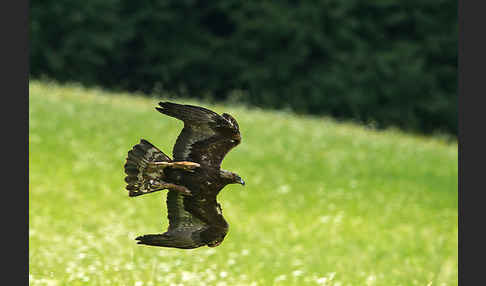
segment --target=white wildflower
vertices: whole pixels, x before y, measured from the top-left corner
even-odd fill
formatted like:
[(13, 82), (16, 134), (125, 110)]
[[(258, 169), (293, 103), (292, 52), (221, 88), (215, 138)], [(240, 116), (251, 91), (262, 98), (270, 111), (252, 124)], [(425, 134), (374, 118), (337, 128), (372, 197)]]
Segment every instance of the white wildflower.
[(283, 274), (278, 276), (274, 279), (275, 282), (284, 281), (288, 278), (285, 276), (287, 275)]
[(330, 216), (321, 216), (319, 219), (319, 220), (321, 223), (325, 223), (329, 222), (330, 218)]
[(372, 275), (371, 275), (367, 277), (366, 284), (369, 286), (369, 285), (373, 285), (376, 280), (376, 276)]
[(317, 279), (316, 278), (316, 283), (320, 285), (326, 285), (328, 278), (326, 277), (321, 277)]
[(296, 277), (300, 276), (304, 273), (303, 272), (302, 270), (294, 270), (292, 273), (293, 276)]
[(277, 192), (283, 194), (285, 194), (289, 192), (290, 190), (290, 186), (288, 185), (282, 185), (278, 188)]

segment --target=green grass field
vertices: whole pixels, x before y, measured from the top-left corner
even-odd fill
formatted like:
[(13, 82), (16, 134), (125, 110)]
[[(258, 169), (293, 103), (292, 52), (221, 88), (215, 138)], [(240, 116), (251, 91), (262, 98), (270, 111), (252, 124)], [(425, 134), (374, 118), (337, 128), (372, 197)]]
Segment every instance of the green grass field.
[[(239, 173), (246, 182), (246, 186), (228, 185), (218, 197), (231, 230), (220, 247), (183, 250), (136, 245), (134, 238), (140, 234), (164, 232), (168, 224), (164, 191), (130, 199), (125, 189), (123, 166), (128, 150), (143, 137), (169, 154), (183, 123), (154, 111), (159, 99), (104, 92), (98, 89), (86, 89), (76, 85), (60, 85), (31, 81), (29, 88), (29, 261), (30, 285), (285, 285), (458, 285), (458, 241), (457, 142), (406, 134), (395, 130), (379, 132), (348, 123), (337, 123), (331, 119), (306, 117), (280, 112), (269, 112), (237, 106), (203, 105), (220, 113), (228, 112), (238, 119), (243, 139), (242, 144), (230, 152), (223, 163), (223, 168)], [(199, 103), (181, 99), (182, 103)]]

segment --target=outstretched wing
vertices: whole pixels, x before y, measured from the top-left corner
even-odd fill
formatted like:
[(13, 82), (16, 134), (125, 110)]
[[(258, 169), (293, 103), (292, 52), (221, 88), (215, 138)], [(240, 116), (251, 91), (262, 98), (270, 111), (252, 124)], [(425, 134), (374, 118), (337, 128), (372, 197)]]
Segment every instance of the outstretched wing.
[(184, 230), (190, 232), (196, 231), (201, 229), (205, 227), (206, 225), (190, 213), (185, 210), (184, 205), (184, 199), (187, 199), (180, 192), (173, 190), (169, 190), (166, 201), (167, 205), (169, 222), (168, 233), (177, 230)]
[(184, 105), (167, 102), (159, 102), (160, 107), (155, 107), (158, 111), (169, 116), (182, 120), (184, 123), (184, 127), (177, 139), (173, 152), (174, 161), (187, 161), (196, 162), (202, 165), (215, 168), (220, 168), (221, 163), (227, 153), (241, 142), (241, 137), (238, 124), (231, 115), (224, 113), (220, 115), (212, 111), (202, 107), (188, 105)]
[(186, 197), (182, 196), (179, 191), (169, 190), (167, 197), (167, 202), (169, 225), (167, 231), (161, 234), (148, 234), (140, 236), (136, 238), (138, 244), (185, 249), (190, 249), (199, 247), (207, 244), (211, 244), (201, 238), (201, 234), (212, 230), (211, 228), (185, 210), (185, 201)]

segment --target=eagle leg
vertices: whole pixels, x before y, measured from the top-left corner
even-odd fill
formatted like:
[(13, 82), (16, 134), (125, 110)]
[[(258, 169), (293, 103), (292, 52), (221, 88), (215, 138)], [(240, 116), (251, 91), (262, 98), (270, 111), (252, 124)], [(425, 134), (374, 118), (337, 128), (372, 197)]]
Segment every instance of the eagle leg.
[(147, 182), (146, 183), (146, 187), (140, 190), (134, 190), (130, 189), (129, 197), (133, 197), (138, 196), (159, 191), (166, 189), (168, 189), (178, 191), (185, 195), (189, 196), (193, 196), (190, 190), (184, 186), (165, 182), (160, 180), (151, 180)]
[(190, 190), (184, 186), (180, 185), (172, 184), (174, 183), (169, 183), (162, 181), (151, 181), (150, 184), (151, 184), (151, 188), (155, 189), (154, 191), (166, 189), (174, 190), (180, 192), (185, 195), (190, 196), (192, 196), (192, 194)]
[(198, 163), (186, 161), (179, 161), (175, 162), (154, 162), (150, 163), (151, 165), (158, 166), (162, 166), (163, 168), (168, 167), (170, 167), (176, 169), (180, 169), (188, 171), (192, 171), (196, 168), (200, 167), (200, 164)]

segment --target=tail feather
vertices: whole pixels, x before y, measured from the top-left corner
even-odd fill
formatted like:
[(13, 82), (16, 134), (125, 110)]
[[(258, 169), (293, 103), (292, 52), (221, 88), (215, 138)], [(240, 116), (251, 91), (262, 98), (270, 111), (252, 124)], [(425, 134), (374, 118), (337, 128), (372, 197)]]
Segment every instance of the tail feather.
[(163, 173), (161, 173), (156, 170), (152, 170), (148, 167), (150, 162), (171, 162), (170, 158), (156, 147), (147, 141), (142, 139), (139, 144), (135, 145), (128, 153), (125, 166), (124, 167), (126, 175), (125, 180), (127, 184), (126, 188), (129, 192), (129, 196), (136, 196), (147, 192), (149, 185), (149, 181), (152, 179), (162, 179)]

